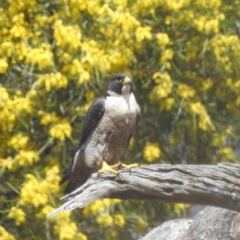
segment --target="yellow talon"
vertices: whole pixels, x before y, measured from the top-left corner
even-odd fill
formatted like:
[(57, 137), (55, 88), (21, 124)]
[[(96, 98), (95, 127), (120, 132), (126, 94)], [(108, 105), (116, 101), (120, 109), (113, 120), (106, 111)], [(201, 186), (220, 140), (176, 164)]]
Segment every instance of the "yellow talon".
[(133, 168), (138, 167), (138, 164), (133, 164), (127, 165), (122, 163), (120, 166), (129, 170), (129, 169)]
[(102, 172), (106, 171), (110, 172), (116, 175), (119, 175), (119, 172), (115, 170), (114, 169), (119, 167), (121, 163), (120, 163), (110, 166), (104, 161), (103, 162), (101, 169), (99, 170), (98, 171), (99, 174), (104, 173)]

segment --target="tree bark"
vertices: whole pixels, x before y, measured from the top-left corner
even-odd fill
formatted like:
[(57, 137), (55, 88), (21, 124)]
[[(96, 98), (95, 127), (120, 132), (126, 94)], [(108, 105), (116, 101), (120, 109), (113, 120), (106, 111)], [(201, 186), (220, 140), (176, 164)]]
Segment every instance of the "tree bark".
[(178, 202), (192, 204), (207, 205), (225, 208), (236, 211), (240, 211), (240, 165), (227, 163), (223, 163), (216, 165), (171, 165), (157, 164), (134, 168), (129, 171), (125, 169), (119, 169), (119, 176), (109, 173), (104, 173), (100, 175), (96, 173), (83, 185), (73, 192), (61, 198), (69, 200), (53, 212), (50, 216), (51, 218), (63, 210), (69, 211), (79, 207), (79, 209), (98, 199), (107, 198), (132, 199), (155, 200), (162, 202)]

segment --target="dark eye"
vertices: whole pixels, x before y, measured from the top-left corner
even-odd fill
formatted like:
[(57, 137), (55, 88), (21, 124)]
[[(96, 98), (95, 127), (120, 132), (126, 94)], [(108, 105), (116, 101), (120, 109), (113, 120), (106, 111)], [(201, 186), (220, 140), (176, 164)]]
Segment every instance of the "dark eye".
[(118, 81), (122, 81), (122, 79), (123, 78), (119, 77), (115, 79)]

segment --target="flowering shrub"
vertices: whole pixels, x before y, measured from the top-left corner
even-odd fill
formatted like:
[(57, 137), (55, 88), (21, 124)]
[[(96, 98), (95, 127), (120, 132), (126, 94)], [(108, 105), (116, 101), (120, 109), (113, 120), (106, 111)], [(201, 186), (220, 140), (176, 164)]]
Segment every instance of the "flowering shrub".
[(74, 213), (62, 213), (52, 219), (47, 219), (48, 214), (61, 204), (59, 198), (62, 194), (62, 187), (58, 185), (63, 168), (72, 160), (83, 119), (93, 99), (103, 93), (106, 87), (106, 79), (112, 74), (118, 72), (129, 72), (134, 82), (134, 92), (142, 110), (142, 117), (135, 135), (130, 144), (130, 149), (127, 156), (128, 162), (153, 163), (167, 162), (173, 163), (215, 163), (221, 161), (238, 161), (239, 141), (240, 74), (239, 70), (240, 52), (240, 43), (238, 33), (239, 1), (228, 2), (217, 0), (200, 1), (178, 0), (167, 1), (159, 0), (139, 0), (135, 1), (119, 0), (74, 0), (37, 1), (33, 0), (0, 1), (0, 189), (0, 239), (130, 239), (138, 239), (144, 231), (172, 214), (179, 215), (187, 206), (180, 203), (172, 207), (140, 201), (99, 200)]

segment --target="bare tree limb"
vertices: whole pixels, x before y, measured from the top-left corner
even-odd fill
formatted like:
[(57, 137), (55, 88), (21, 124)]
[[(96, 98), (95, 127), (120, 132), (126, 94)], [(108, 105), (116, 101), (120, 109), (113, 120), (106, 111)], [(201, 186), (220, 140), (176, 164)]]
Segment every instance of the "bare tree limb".
[(53, 212), (49, 217), (52, 217), (64, 210), (69, 211), (79, 207), (79, 209), (98, 199), (107, 198), (133, 199), (156, 200), (160, 202), (176, 202), (215, 206), (237, 211), (240, 211), (240, 165), (234, 164), (223, 163), (216, 165), (170, 165), (156, 164), (143, 167), (134, 168), (130, 171), (123, 169), (119, 170), (120, 176), (116, 176), (111, 173), (104, 173), (99, 176), (95, 174), (82, 186), (73, 192), (62, 198), (69, 200)]

